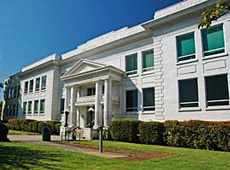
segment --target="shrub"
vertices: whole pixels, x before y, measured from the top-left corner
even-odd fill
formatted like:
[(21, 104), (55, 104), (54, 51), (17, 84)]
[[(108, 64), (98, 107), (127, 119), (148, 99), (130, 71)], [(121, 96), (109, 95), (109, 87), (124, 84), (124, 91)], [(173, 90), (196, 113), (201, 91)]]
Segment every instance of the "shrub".
[(35, 120), (23, 119), (10, 119), (7, 124), (9, 129), (23, 131), (31, 131), (31, 124), (29, 124)]
[(38, 125), (39, 121), (36, 121), (32, 122), (32, 132), (38, 133)]
[(5, 125), (0, 122), (0, 141), (5, 141), (5, 142), (10, 140), (7, 138), (7, 136), (9, 131), (7, 126)]
[(117, 141), (134, 142), (138, 142), (138, 132), (139, 134), (138, 128), (140, 122), (142, 122), (138, 120), (126, 119), (117, 119), (119, 120), (114, 120), (111, 124), (111, 130), (112, 138)]
[(216, 122), (194, 121), (187, 121), (183, 122), (173, 121), (167, 121), (165, 122), (165, 126), (167, 133), (167, 144), (171, 146), (187, 147), (192, 148), (206, 149), (211, 150), (215, 150), (230, 151), (230, 122)]
[(55, 126), (55, 133), (56, 135), (60, 135), (60, 131), (61, 123), (59, 122), (60, 123), (56, 123)]
[(163, 137), (165, 133), (164, 123), (156, 122), (142, 122), (139, 124), (139, 128), (140, 138), (141, 143), (152, 144), (165, 144), (164, 139)]
[(47, 126), (46, 122), (40, 121), (38, 123), (38, 132), (41, 133), (42, 133), (43, 128)]

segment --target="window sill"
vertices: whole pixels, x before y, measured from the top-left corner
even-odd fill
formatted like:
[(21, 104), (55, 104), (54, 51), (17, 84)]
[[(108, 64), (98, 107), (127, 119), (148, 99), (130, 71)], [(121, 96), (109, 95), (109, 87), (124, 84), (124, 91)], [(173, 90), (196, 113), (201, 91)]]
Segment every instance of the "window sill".
[(154, 114), (155, 114), (155, 111), (144, 111), (140, 113), (143, 115)]
[(197, 62), (199, 60), (197, 59), (190, 59), (190, 60), (178, 62), (177, 65), (189, 64), (190, 63)]
[(230, 110), (230, 106), (212, 106), (204, 109), (207, 111), (218, 110)]
[(142, 75), (143, 76), (151, 74), (155, 73), (154, 72), (154, 70), (149, 70), (151, 71), (146, 71), (142, 72), (141, 76)]
[(227, 53), (218, 53), (220, 54), (215, 54), (207, 56), (203, 56), (202, 60), (206, 60), (215, 58), (224, 57), (230, 55)]
[(130, 75), (127, 76), (126, 74), (126, 78), (129, 78), (138, 77), (138, 74), (134, 74)]
[(138, 115), (140, 113), (136, 112), (126, 112), (125, 115)]
[(200, 108), (195, 107), (197, 108), (181, 108), (177, 111), (182, 112), (188, 112), (199, 111), (203, 110)]

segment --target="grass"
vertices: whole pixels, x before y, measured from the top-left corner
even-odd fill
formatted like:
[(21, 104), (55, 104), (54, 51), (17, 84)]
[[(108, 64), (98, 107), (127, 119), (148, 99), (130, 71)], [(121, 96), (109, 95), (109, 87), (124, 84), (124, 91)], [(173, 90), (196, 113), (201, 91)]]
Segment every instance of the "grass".
[(23, 135), (41, 135), (39, 133), (29, 132), (20, 131), (14, 130), (9, 130), (9, 134), (16, 134), (20, 135), (18, 134)]
[[(57, 149), (49, 147), (20, 142), (0, 143), (0, 169), (40, 169), (53, 169), (57, 170), (62, 169), (98, 169), (102, 170), (106, 169), (115, 170), (119, 169), (126, 170), (137, 170), (141, 169), (146, 170), (192, 170), (196, 169), (203, 170), (228, 170), (230, 167), (230, 153), (226, 152), (210, 151), (170, 147), (149, 145), (134, 144), (128, 143), (105, 141), (104, 144), (105, 147), (109, 147), (126, 149), (141, 150), (164, 152), (172, 153), (176, 154), (175, 156), (160, 158), (156, 158), (144, 161), (138, 162), (127, 162), (119, 160), (107, 159), (99, 157), (78, 153)], [(83, 144), (93, 145), (97, 145), (99, 141), (85, 142), (79, 142)]]

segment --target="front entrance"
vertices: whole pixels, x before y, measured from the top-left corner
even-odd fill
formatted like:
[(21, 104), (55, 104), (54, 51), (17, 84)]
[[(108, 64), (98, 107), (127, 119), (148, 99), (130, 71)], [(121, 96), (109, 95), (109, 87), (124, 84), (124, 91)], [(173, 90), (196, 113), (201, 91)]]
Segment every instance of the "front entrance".
[(93, 127), (95, 123), (95, 114), (94, 107), (87, 107), (87, 122), (86, 127), (89, 128), (93, 128)]

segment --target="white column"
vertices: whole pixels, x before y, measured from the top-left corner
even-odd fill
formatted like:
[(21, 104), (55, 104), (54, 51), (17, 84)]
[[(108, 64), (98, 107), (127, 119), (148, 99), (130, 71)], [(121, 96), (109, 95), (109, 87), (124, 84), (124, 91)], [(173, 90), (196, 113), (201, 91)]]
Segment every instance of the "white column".
[(104, 126), (109, 126), (111, 120), (112, 110), (112, 81), (108, 79), (104, 81), (105, 85), (104, 83), (105, 90), (104, 95), (105, 95), (104, 100)]
[(65, 110), (67, 111), (68, 110), (69, 112), (69, 100), (70, 94), (69, 96), (70, 90), (70, 88), (68, 87), (66, 87), (66, 91), (65, 104)]
[(101, 124), (102, 126), (102, 107), (100, 103), (101, 99), (102, 89), (101, 83), (102, 82), (98, 81), (96, 83), (96, 89), (95, 104), (95, 122), (94, 127), (95, 129), (99, 127)]
[[(80, 127), (80, 110), (79, 106), (77, 106), (76, 111), (77, 115), (77, 119), (76, 117), (77, 121), (76, 119), (77, 123), (76, 125), (79, 127)], [(80, 89), (81, 88), (77, 87), (76, 92), (76, 102), (80, 97)]]
[(70, 126), (72, 127), (76, 125), (76, 111), (75, 107), (76, 95), (76, 89), (73, 85), (71, 88), (70, 96), (71, 94), (70, 103)]

